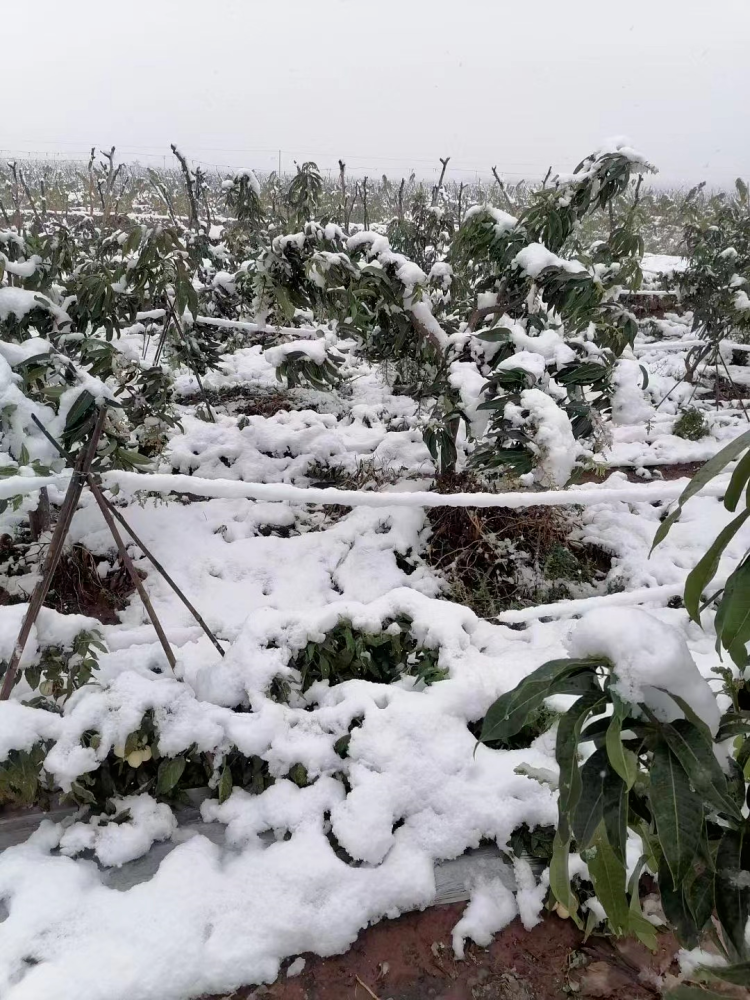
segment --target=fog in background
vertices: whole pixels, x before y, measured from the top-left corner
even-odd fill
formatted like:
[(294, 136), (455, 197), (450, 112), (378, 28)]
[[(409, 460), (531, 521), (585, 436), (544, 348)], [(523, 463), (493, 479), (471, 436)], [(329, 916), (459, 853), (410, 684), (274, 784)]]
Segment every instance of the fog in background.
[(750, 96), (750, 0), (630, 0), (626, 3), (486, 0), (131, 0), (5, 0), (2, 12), (4, 91), (0, 155), (46, 154), (85, 158), (91, 146), (117, 146), (118, 155), (153, 165), (174, 163), (168, 145), (174, 141), (191, 159), (215, 166), (294, 170), (294, 160), (315, 159), (322, 168), (334, 170), (340, 156), (354, 173), (434, 176), (440, 156), (452, 156), (448, 178), (489, 177), (493, 165), (511, 181), (542, 176), (549, 165), (567, 171), (606, 137), (625, 134), (660, 169), (658, 183), (723, 186), (750, 175), (750, 131), (746, 117)]

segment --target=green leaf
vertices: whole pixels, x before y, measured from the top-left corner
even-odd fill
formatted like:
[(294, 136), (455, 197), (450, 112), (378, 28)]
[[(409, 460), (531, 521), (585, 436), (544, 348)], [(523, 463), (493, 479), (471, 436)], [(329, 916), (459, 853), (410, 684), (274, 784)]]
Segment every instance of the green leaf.
[(748, 661), (746, 645), (750, 638), (750, 561), (746, 560), (732, 573), (727, 582), (714, 623), (718, 641), (726, 649), (734, 663), (741, 668), (745, 667)]
[(589, 757), (580, 770), (581, 780), (581, 791), (579, 800), (572, 819), (572, 827), (579, 853), (591, 844), (604, 817), (604, 795), (605, 781), (609, 771), (605, 749), (599, 749)]
[(698, 971), (702, 977), (709, 979), (714, 979), (742, 986), (746, 986), (750, 985), (750, 961), (745, 961), (730, 966), (722, 967), (701, 967)]
[(529, 716), (537, 711), (545, 699), (557, 691), (556, 685), (579, 673), (590, 672), (593, 679), (593, 672), (602, 661), (589, 659), (579, 660), (567, 659), (549, 661), (522, 680), (514, 689), (498, 698), (489, 709), (485, 717), (480, 737), (480, 742), (488, 742), (496, 740), (507, 740), (523, 728)]
[(475, 334), (476, 338), (485, 341), (493, 343), (509, 340), (511, 336), (511, 332), (509, 329), (500, 327), (495, 327), (490, 329), (479, 332)]
[(724, 498), (724, 505), (727, 510), (732, 511), (736, 510), (737, 504), (742, 493), (750, 478), (750, 451), (748, 451), (739, 462), (733, 473)]
[(563, 840), (557, 832), (553, 842), (553, 851), (550, 863), (550, 890), (557, 901), (566, 908), (577, 926), (581, 927), (581, 921), (578, 912), (579, 902), (571, 887), (568, 867), (570, 842)]
[(625, 784), (626, 790), (630, 790), (635, 782), (638, 772), (638, 761), (635, 754), (623, 745), (622, 738), (622, 723), (627, 716), (627, 707), (618, 699), (615, 703), (615, 710), (606, 731), (605, 744), (609, 761), (612, 767)]
[(96, 404), (93, 396), (88, 390), (84, 389), (78, 396), (68, 412), (65, 427), (66, 433), (74, 429), (82, 422), (90, 409)]
[(629, 797), (625, 784), (617, 773), (612, 769), (608, 767), (604, 783), (604, 798), (603, 807), (605, 828), (608, 841), (617, 857), (624, 862), (625, 858), (627, 834)]
[(697, 854), (703, 826), (703, 805), (698, 796), (691, 791), (689, 779), (678, 759), (671, 752), (666, 743), (659, 742), (655, 747), (652, 761), (649, 800), (656, 825), (660, 844), (670, 871), (675, 888), (679, 887), (690, 869)]
[(158, 794), (166, 794), (173, 790), (178, 783), (185, 769), (186, 761), (183, 755), (171, 758), (163, 758), (159, 765), (157, 779), (156, 790)]
[(559, 720), (556, 741), (556, 757), (559, 767), (559, 787), (558, 806), (559, 814), (558, 829), (562, 838), (567, 840), (569, 835), (569, 826), (580, 798), (582, 784), (580, 771), (578, 765), (578, 745), (581, 729), (589, 715), (596, 712), (606, 701), (606, 693), (596, 688), (578, 699), (574, 704)]
[(682, 885), (675, 890), (670, 886), (670, 872), (665, 860), (659, 867), (658, 878), (658, 886), (663, 910), (668, 921), (681, 944), (687, 947), (695, 947), (699, 939), (694, 919), (686, 900)]
[(227, 800), (232, 792), (233, 784), (231, 769), (228, 763), (224, 763), (218, 785), (218, 799), (220, 805)]
[(698, 563), (687, 576), (684, 594), (685, 606), (691, 618), (700, 625), (700, 614), (699, 609), (702, 594), (715, 575), (722, 555), (726, 547), (737, 532), (750, 516), (750, 508), (748, 508), (726, 526), (719, 534)]
[(712, 734), (707, 724), (699, 717), (695, 711), (683, 698), (672, 691), (661, 687), (655, 688), (670, 697), (681, 710), (688, 721), (711, 742)]
[(600, 827), (594, 845), (594, 851), (587, 855), (586, 860), (596, 895), (604, 908), (613, 931), (618, 935), (626, 931), (629, 920), (629, 908), (626, 893), (626, 872), (624, 862), (618, 857), (610, 844), (602, 827)]
[(726, 935), (739, 957), (745, 952), (745, 931), (750, 910), (750, 889), (741, 884), (740, 879), (742, 872), (742, 834), (735, 831), (726, 831), (719, 843), (716, 859), (716, 877), (715, 896), (716, 912)]
[(697, 729), (687, 720), (677, 720), (671, 724), (662, 724), (661, 732), (672, 753), (678, 760), (696, 792), (720, 811), (741, 822), (743, 816), (728, 792), (726, 778), (715, 756), (712, 744), (701, 731)]
[(714, 874), (709, 869), (697, 874), (685, 890), (685, 897), (696, 927), (700, 933), (710, 919), (714, 909)]

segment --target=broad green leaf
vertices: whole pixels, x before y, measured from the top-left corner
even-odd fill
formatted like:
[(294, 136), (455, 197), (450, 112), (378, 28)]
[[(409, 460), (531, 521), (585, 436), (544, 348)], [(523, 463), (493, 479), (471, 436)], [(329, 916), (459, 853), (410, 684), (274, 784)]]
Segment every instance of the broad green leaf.
[(715, 620), (716, 638), (727, 651), (735, 664), (743, 669), (748, 661), (746, 645), (750, 638), (750, 561), (746, 560), (732, 573), (727, 582)]
[(680, 763), (696, 792), (722, 812), (741, 822), (743, 816), (728, 792), (726, 778), (715, 756), (711, 742), (687, 720), (677, 720), (671, 724), (662, 724), (662, 734), (670, 750)]
[(605, 828), (608, 841), (617, 857), (624, 862), (625, 858), (628, 818), (628, 793), (625, 785), (621, 778), (611, 767), (607, 767), (607, 771), (604, 781), (604, 796), (603, 807)]
[(66, 432), (75, 428), (83, 419), (85, 415), (95, 403), (94, 397), (88, 390), (84, 389), (78, 396), (68, 412), (65, 427)]
[(670, 872), (665, 860), (659, 867), (658, 880), (658, 886), (663, 910), (666, 918), (681, 944), (691, 948), (697, 945), (699, 938), (694, 919), (686, 900), (682, 885), (675, 889), (671, 886)]
[(727, 510), (732, 511), (736, 510), (737, 504), (742, 493), (750, 478), (750, 451), (748, 451), (739, 462), (733, 473), (724, 498), (724, 505)]
[(480, 331), (475, 334), (476, 338), (485, 341), (493, 343), (509, 340), (511, 336), (511, 332), (508, 328), (496, 327), (486, 330)]
[(486, 714), (480, 737), (480, 742), (489, 742), (495, 740), (506, 740), (516, 734), (525, 724), (529, 716), (537, 711), (547, 697), (556, 691), (555, 684), (581, 672), (594, 670), (602, 661), (587, 659), (581, 660), (561, 659), (547, 662), (527, 677), (515, 688), (495, 701)]
[(578, 900), (571, 887), (568, 867), (570, 842), (564, 841), (557, 832), (553, 842), (553, 851), (550, 866), (550, 889), (555, 899), (566, 908), (577, 926), (581, 928), (581, 921), (578, 912)]
[(594, 714), (606, 701), (606, 694), (597, 688), (580, 697), (575, 703), (559, 720), (556, 741), (556, 757), (560, 770), (558, 804), (559, 814), (558, 829), (562, 838), (567, 840), (570, 823), (581, 794), (581, 776), (578, 764), (578, 745), (581, 728), (589, 715)]
[(750, 910), (750, 889), (739, 882), (742, 871), (742, 834), (735, 831), (726, 831), (719, 843), (716, 859), (716, 875), (715, 896), (716, 912), (727, 938), (734, 948), (738, 956), (743, 956), (745, 949), (745, 931)]
[(710, 919), (714, 909), (714, 873), (706, 869), (697, 875), (685, 888), (685, 897), (699, 933)]
[(750, 516), (750, 508), (748, 508), (726, 526), (719, 534), (695, 567), (691, 570), (686, 579), (684, 595), (685, 606), (691, 618), (700, 625), (700, 616), (699, 609), (702, 594), (715, 575), (722, 555), (726, 547), (737, 532)]
[(699, 717), (695, 711), (683, 698), (672, 691), (665, 688), (658, 687), (655, 689), (664, 693), (674, 701), (682, 711), (686, 719), (700, 732), (712, 742), (712, 734), (707, 724)]
[(157, 779), (156, 791), (160, 794), (167, 794), (177, 785), (184, 771), (187, 762), (183, 756), (178, 756), (171, 758), (163, 758), (159, 765)]
[(580, 769), (581, 783), (580, 797), (572, 819), (572, 827), (579, 853), (590, 845), (604, 816), (604, 787), (609, 770), (604, 749), (599, 749), (592, 754)]
[(652, 761), (649, 799), (661, 846), (672, 877), (674, 888), (679, 887), (692, 865), (698, 851), (703, 825), (703, 807), (701, 799), (691, 790), (689, 779), (679, 761), (671, 752), (666, 744), (659, 742), (655, 748)]
[(732, 737), (743, 736), (750, 733), (750, 716), (744, 716), (731, 712), (727, 712), (722, 718), (720, 727), (716, 735), (716, 741), (721, 742)]
[(680, 518), (682, 507), (678, 506), (661, 522), (655, 534), (651, 549), (649, 554), (653, 553), (653, 551), (667, 535), (672, 526)]
[(628, 931), (633, 934), (651, 951), (655, 951), (658, 943), (656, 928), (640, 911), (635, 911), (631, 909), (628, 916)]
[(629, 914), (628, 900), (626, 894), (626, 872), (624, 863), (616, 854), (606, 836), (604, 829), (600, 827), (594, 842), (594, 850), (587, 855), (588, 868), (597, 897), (604, 908), (610, 925), (615, 933), (622, 934), (627, 930)]
[(612, 767), (625, 784), (627, 792), (632, 788), (638, 773), (638, 762), (635, 754), (623, 745), (621, 734), (622, 730), (622, 723), (627, 714), (627, 709), (618, 698), (615, 706), (615, 710), (607, 728), (605, 742), (608, 758)]
[(229, 797), (232, 791), (233, 783), (231, 769), (226, 762), (222, 769), (218, 785), (218, 800), (220, 804), (226, 801)]
[(730, 966), (722, 967), (702, 967), (697, 971), (703, 978), (719, 980), (737, 985), (744, 986), (750, 985), (750, 961), (745, 961)]

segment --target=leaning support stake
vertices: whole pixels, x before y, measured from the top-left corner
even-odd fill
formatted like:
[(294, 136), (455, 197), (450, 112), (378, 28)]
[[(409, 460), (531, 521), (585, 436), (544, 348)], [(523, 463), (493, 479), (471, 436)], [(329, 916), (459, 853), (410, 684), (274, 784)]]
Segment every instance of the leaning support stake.
[[(103, 502), (114, 517), (128, 533), (139, 548), (190, 612), (222, 657), (226, 655), (224, 649), (199, 612), (160, 562), (147, 547), (135, 532), (118, 509), (104, 494), (96, 476), (89, 472), (87, 476), (87, 482), (99, 505)], [(61, 455), (69, 460), (70, 456), (60, 444), (45, 428), (36, 416), (32, 414), (32, 418), (40, 430)]]
[(47, 554), (44, 569), (40, 580), (34, 588), (0, 691), (0, 701), (8, 699), (14, 686), (22, 655), (34, 624), (44, 603), (52, 580), (63, 552), (64, 544), (88, 474), (95, 455), (106, 417), (106, 407), (101, 407), (91, 437), (86, 447), (79, 453)]
[(225, 651), (214, 634), (198, 611), (164, 567), (140, 539), (116, 507), (104, 496), (99, 485), (93, 475), (89, 473), (88, 480), (89, 486), (103, 512), (105, 508), (117, 519), (146, 557), (190, 612), (222, 657), (225, 656)]
[(147, 592), (128, 552), (122, 537), (98, 487), (92, 491), (115, 542), (120, 556), (141, 599), (162, 646), (166, 657), (173, 672), (176, 665), (175, 657), (160, 621), (157, 616)]

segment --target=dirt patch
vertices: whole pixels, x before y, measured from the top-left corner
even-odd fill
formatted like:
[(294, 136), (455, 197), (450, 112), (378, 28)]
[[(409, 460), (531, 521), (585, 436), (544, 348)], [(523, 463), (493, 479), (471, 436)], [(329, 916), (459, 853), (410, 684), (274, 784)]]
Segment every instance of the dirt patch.
[[(206, 392), (209, 404), (230, 414), (270, 417), (283, 410), (297, 410), (303, 407), (300, 402), (290, 397), (289, 393), (278, 390), (270, 390), (247, 384), (239, 384)], [(305, 404), (304, 408), (311, 408), (309, 404)], [(199, 397), (193, 397), (196, 401)]]
[(273, 986), (240, 989), (230, 996), (235, 1000), (248, 1000), (255, 997), (270, 1000), (426, 1000), (563, 1000), (571, 995), (612, 1000), (649, 1000), (660, 995), (655, 978), (673, 970), (677, 944), (671, 935), (662, 935), (655, 955), (636, 942), (627, 941), (613, 944), (606, 938), (591, 938), (586, 945), (572, 922), (549, 916), (528, 933), (517, 920), (496, 936), (487, 950), (468, 945), (464, 961), (457, 961), (451, 947), (451, 931), (463, 912), (464, 904), (452, 904), (382, 922), (362, 933), (347, 954), (324, 959), (308, 955), (303, 973), (291, 980), (282, 976)]
[[(601, 583), (610, 567), (612, 558), (604, 552), (571, 539), (575, 524), (570, 512), (557, 507), (535, 506), (526, 508), (432, 508), (427, 515), (432, 531), (424, 557), (430, 566), (443, 574), (449, 584), (452, 599), (469, 607), (481, 617), (493, 617), (504, 610), (571, 597), (570, 585)], [(468, 472), (440, 478), (438, 492), (445, 493), (487, 491), (487, 485)]]
[[(657, 479), (668, 481), (685, 477), (690, 478), (706, 463), (700, 462), (684, 462), (672, 464), (646, 467), (652, 475), (652, 480), (645, 479), (641, 476), (637, 475), (635, 467), (610, 467), (609, 475), (615, 472), (624, 473), (630, 482), (642, 484)], [(592, 483), (600, 485), (606, 483), (609, 476), (605, 477), (600, 476), (593, 470), (582, 472), (575, 485)]]
[[(125, 568), (120, 566), (101, 576), (98, 570), (101, 559), (96, 557), (81, 545), (74, 545), (62, 558), (54, 575), (44, 605), (64, 614), (79, 614), (95, 618), (104, 624), (117, 624), (119, 612), (124, 608), (135, 588)], [(27, 594), (10, 593), (0, 585), (0, 606), (27, 602)], [(18, 554), (24, 558), (28, 545), (22, 544), (18, 546)], [(8, 557), (13, 556), (13, 546), (5, 552)], [(31, 567), (27, 566), (24, 571), (28, 572)]]
[[(99, 575), (98, 566), (101, 561), (81, 545), (74, 545), (70, 551), (63, 556), (52, 580), (45, 604), (64, 614), (81, 614), (96, 618), (104, 624), (117, 624), (118, 612), (124, 608), (135, 588), (127, 570), (121, 565), (103, 576)], [(140, 576), (145, 580), (145, 573)]]

